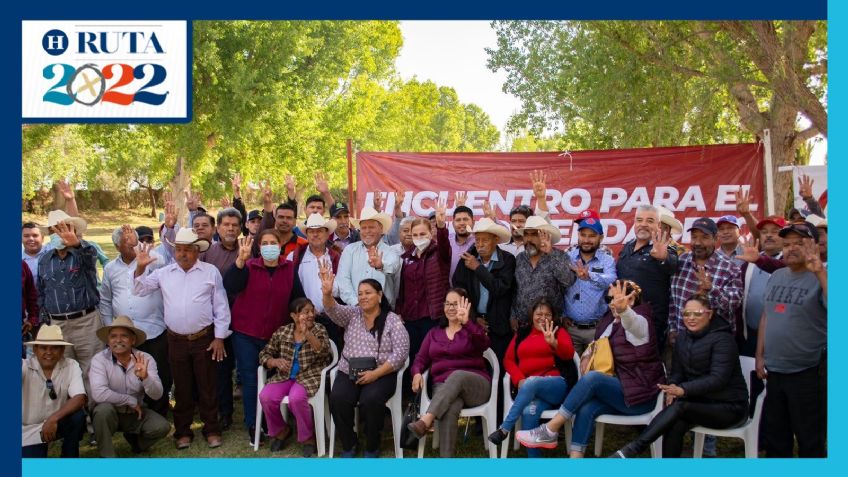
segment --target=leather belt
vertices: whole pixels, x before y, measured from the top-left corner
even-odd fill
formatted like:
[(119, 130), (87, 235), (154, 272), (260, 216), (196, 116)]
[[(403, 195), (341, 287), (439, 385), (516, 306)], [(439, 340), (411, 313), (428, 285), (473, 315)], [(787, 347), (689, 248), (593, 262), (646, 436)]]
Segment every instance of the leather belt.
[(203, 337), (212, 329), (212, 325), (210, 325), (205, 328), (195, 333), (190, 334), (186, 335), (180, 334), (174, 332), (169, 329), (167, 331), (168, 335), (177, 338), (184, 339), (190, 341), (194, 341)]
[(52, 321), (53, 319), (62, 321), (75, 319), (84, 316), (93, 312), (96, 310), (96, 307), (92, 307), (85, 310), (80, 311), (71, 313), (63, 314), (48, 314)]
[(596, 328), (597, 324), (598, 324), (599, 320), (595, 320), (589, 322), (581, 323), (573, 322), (574, 326), (575, 327), (579, 329), (592, 329)]

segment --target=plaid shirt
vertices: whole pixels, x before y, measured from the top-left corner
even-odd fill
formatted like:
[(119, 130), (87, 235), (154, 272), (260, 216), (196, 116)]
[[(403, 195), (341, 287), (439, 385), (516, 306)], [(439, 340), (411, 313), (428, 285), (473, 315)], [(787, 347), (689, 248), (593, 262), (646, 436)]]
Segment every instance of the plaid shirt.
[(556, 314), (562, 312), (563, 299), (565, 292), (576, 280), (576, 274), (570, 268), (571, 262), (567, 254), (559, 249), (553, 249), (550, 253), (542, 255), (534, 268), (526, 251), (519, 254), (516, 259), (515, 281), (517, 289), (512, 308), (512, 317), (517, 319), (521, 323), (528, 323), (530, 308), (534, 301), (541, 297), (545, 297), (556, 309), (552, 311)]
[[(299, 370), (295, 378), (296, 382), (304, 387), (310, 396), (314, 396), (320, 385), (320, 371), (331, 362), (331, 353), (328, 335), (326, 329), (320, 324), (314, 323), (312, 332), (321, 344), (321, 351), (316, 350), (310, 345), (308, 340), (304, 340), (298, 356)], [(259, 363), (263, 366), (269, 359), (283, 358), (293, 363), (295, 343), (294, 334), (296, 324), (292, 323), (281, 327), (275, 332), (259, 355)], [(269, 379), (268, 384), (285, 381), (289, 378), (278, 372)]]
[[(715, 315), (730, 323), (735, 334), (737, 308), (741, 307), (744, 287), (739, 267), (729, 259), (718, 253), (714, 252), (704, 265), (712, 281), (712, 287), (708, 294), (711, 306)], [(678, 272), (672, 277), (671, 286), (671, 301), (669, 309), (669, 331), (678, 331), (684, 329), (681, 313), (686, 301), (699, 290), (699, 282), (696, 272), (693, 253), (689, 252), (680, 257)]]

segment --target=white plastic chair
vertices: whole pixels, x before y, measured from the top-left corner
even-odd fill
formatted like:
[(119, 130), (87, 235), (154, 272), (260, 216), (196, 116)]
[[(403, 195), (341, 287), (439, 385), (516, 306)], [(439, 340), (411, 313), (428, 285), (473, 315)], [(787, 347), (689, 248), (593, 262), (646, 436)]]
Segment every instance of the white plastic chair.
[[(505, 373), (502, 384), (504, 397), (503, 418), (505, 420), (514, 402), (511, 392), (511, 378), (509, 373)], [(503, 440), (500, 458), (507, 458), (508, 452), (509, 441), (515, 430), (521, 429), (521, 418), (519, 417), (515, 424), (513, 431)], [(555, 417), (558, 409), (550, 409), (543, 412), (540, 417), (540, 421), (547, 421)], [(570, 448), (571, 436), (571, 421), (565, 427), (565, 439), (566, 449)], [(580, 356), (575, 352), (573, 356), (573, 361), (577, 370), (578, 380), (581, 375), (580, 368)], [(520, 444), (517, 439), (513, 439), (513, 449), (518, 451)]]
[[(645, 425), (649, 424), (656, 415), (663, 410), (664, 402), (664, 393), (659, 391), (654, 409), (647, 413), (639, 415), (631, 416), (603, 414), (596, 418), (595, 427), (595, 442), (594, 449), (596, 457), (600, 457), (602, 452), (604, 429), (605, 424), (636, 426)], [(651, 457), (656, 458), (661, 457), (662, 453), (662, 437), (661, 437), (651, 444)]]
[[(482, 417), (485, 430), (483, 437), (484, 445), (489, 452), (490, 458), (497, 458), (497, 447), (489, 442), (487, 437), (497, 429), (497, 398), (498, 378), (500, 369), (497, 357), (490, 347), (484, 351), (483, 357), (489, 362), (493, 378), (491, 384), (490, 399), (485, 403), (474, 407), (461, 409), (460, 417)], [(429, 374), (429, 370), (422, 375), (423, 381), (420, 408), (423, 414), (430, 405), (431, 399), (426, 385)], [(419, 440), (418, 453), (418, 458), (423, 458), (426, 444), (427, 434)], [(437, 419), (434, 424), (433, 443), (433, 449), (437, 449), (439, 445), (438, 436), (438, 429), (439, 423)]]
[[(386, 407), (390, 410), (393, 432), (393, 439), (396, 458), (403, 458), (403, 451), (400, 446), (400, 436), (403, 417), (402, 402), (402, 379), (404, 372), (409, 365), (409, 358), (407, 357), (402, 368), (397, 371), (395, 394), (386, 402)], [(335, 422), (330, 413), (329, 457), (334, 458), (335, 436)], [(338, 366), (330, 372), (330, 381), (334, 384), (338, 371)], [(354, 421), (358, 423), (359, 414), (358, 405), (355, 409), (355, 414)]]
[[(320, 380), (320, 385), (314, 396), (308, 398), (308, 403), (312, 407), (316, 440), (317, 454), (319, 457), (324, 455), (325, 451), (325, 440), (326, 420), (325, 413), (328, 408), (326, 395), (325, 391), (326, 387), (326, 379), (327, 374), (338, 363), (338, 353), (336, 345), (331, 341), (329, 342), (332, 356), (330, 364), (321, 370)], [(264, 366), (260, 365), (257, 374), (257, 404), (254, 443), (254, 451), (258, 451), (260, 442), (262, 407), (259, 399), (259, 395), (266, 383), (267, 375), (267, 371)], [(283, 418), (286, 419), (289, 400), (287, 395), (281, 403), (281, 410)]]
[[(758, 440), (761, 415), (766, 392), (764, 388), (756, 398), (753, 418), (749, 417), (745, 423), (738, 427), (727, 429), (713, 429), (698, 425), (691, 430), (695, 433), (693, 458), (702, 458), (705, 436), (707, 434), (719, 437), (730, 437), (742, 439), (745, 445), (745, 458), (758, 458)], [(754, 358), (744, 356), (740, 356), (740, 364), (747, 388), (751, 390), (751, 374), (756, 368)]]

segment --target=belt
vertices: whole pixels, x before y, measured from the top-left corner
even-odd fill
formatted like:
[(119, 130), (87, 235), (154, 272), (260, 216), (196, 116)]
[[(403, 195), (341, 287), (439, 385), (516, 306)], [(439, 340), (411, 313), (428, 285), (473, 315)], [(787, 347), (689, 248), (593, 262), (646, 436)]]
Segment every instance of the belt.
[(185, 339), (189, 341), (193, 341), (198, 339), (204, 336), (212, 329), (212, 325), (210, 325), (205, 328), (195, 333), (190, 334), (186, 335), (180, 334), (174, 332), (169, 329), (167, 331), (168, 335), (177, 338)]
[(96, 307), (92, 307), (85, 310), (80, 311), (71, 313), (63, 314), (49, 314), (50, 318), (53, 319), (62, 321), (75, 319), (86, 315), (91, 313), (95, 311)]
[(594, 320), (592, 321), (583, 323), (579, 323), (573, 322), (574, 326), (575, 327), (579, 329), (592, 329), (596, 328), (597, 324), (598, 324), (599, 320)]

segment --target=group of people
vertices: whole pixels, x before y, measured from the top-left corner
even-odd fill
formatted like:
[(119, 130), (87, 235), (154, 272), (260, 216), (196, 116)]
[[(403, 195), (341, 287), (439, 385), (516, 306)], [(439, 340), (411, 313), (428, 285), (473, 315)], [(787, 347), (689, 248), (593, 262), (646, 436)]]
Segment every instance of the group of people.
[[(327, 398), (344, 457), (378, 457), (387, 401), (399, 392), (408, 401), (427, 388), (431, 401), (407, 430), (421, 439), (438, 423), (441, 457), (455, 455), (458, 417), (462, 409), (486, 403), (506, 372), (514, 404), (506, 410), (499, 392), (498, 427), (487, 439), (498, 446), (513, 432), (532, 457), (557, 446), (560, 428), (571, 425), (570, 456), (582, 458), (599, 414), (638, 415), (652, 412), (660, 399), (665, 407), (635, 441), (614, 453), (617, 457), (635, 457), (661, 436), (663, 457), (681, 456), (684, 435), (693, 427), (728, 428), (746, 422), (755, 397), (765, 387), (761, 445), (767, 456), (791, 457), (796, 438), (800, 456), (826, 456), (827, 221), (811, 192), (811, 180), (803, 178), (799, 189), (811, 212), (755, 219), (746, 193), (737, 193), (737, 216), (697, 219), (689, 230), (691, 251), (677, 242), (684, 228), (669, 210), (646, 204), (636, 208), (631, 239), (615, 257), (603, 243), (605, 229), (599, 213), (588, 209), (575, 218), (578, 243), (567, 250), (556, 248), (562, 233), (548, 221), (544, 172), (530, 173), (537, 208), (519, 205), (501, 222), (488, 206), (477, 222), (462, 193), (457, 193), (449, 224), (447, 202), (439, 199), (428, 217), (405, 217), (398, 199), (392, 212), (382, 212), (382, 193), (353, 219), (346, 203), (334, 201), (323, 175), (316, 176), (317, 194), (305, 199), (305, 221), (299, 223), (294, 180), (287, 180), (288, 201), (276, 204), (270, 187), (262, 188), (263, 210), (246, 211), (237, 175), (233, 180), (233, 197), (212, 217), (196, 195), (187, 195), (189, 223), (180, 226), (174, 201), (167, 196), (158, 247), (151, 228), (123, 225), (111, 237), (119, 255), (97, 274), (97, 250), (83, 238), (87, 224), (78, 214), (71, 190), (64, 188), (69, 207), (49, 213), (46, 228), (30, 222), (22, 226), (23, 310), (24, 357), (22, 367), (23, 456), (46, 456), (48, 443), (63, 437), (62, 456), (76, 456), (87, 425), (102, 457), (114, 456), (113, 435), (121, 431), (134, 452), (143, 452), (170, 432), (169, 412), (172, 416), (177, 450), (193, 446), (192, 422), (196, 406), (203, 424), (202, 433), (209, 448), (217, 448), (232, 424), (234, 393), (240, 390), (249, 442), (266, 437), (271, 452), (286, 448), (294, 432), (306, 458), (317, 452), (311, 399), (319, 390), (323, 370), (333, 365), (334, 347), (339, 357)], [(740, 367), (740, 355), (755, 358), (758, 381), (749, 390)], [(502, 373), (495, 376), (484, 355), (490, 349)], [(258, 393), (258, 367), (266, 367), (268, 382)], [(265, 431), (256, 432), (257, 405), (262, 405)], [(293, 419), (285, 419), (280, 406), (286, 397)], [(356, 409), (363, 423), (364, 443), (357, 434)], [(542, 424), (542, 412), (555, 409), (555, 418)], [(751, 237), (739, 233), (746, 224)]]

